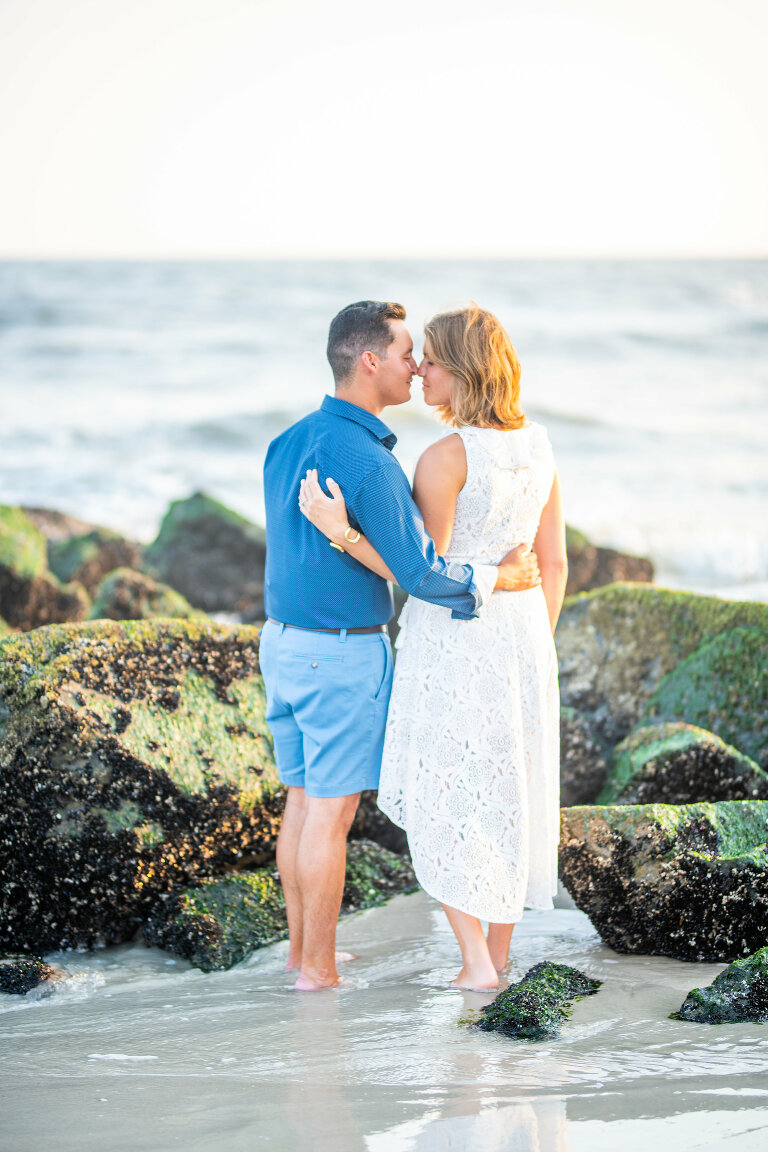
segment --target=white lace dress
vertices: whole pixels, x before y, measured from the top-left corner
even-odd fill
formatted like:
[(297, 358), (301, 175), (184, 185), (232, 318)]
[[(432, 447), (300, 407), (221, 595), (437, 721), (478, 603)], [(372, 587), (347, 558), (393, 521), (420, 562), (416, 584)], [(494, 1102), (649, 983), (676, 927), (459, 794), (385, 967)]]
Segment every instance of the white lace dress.
[[(559, 706), (556, 657), (543, 591), (538, 587), (522, 592), (495, 592), (472, 621), (453, 620), (449, 609), (410, 597), (401, 616), (393, 690), (389, 709), (378, 801), (381, 810), (406, 831), (417, 877), (426, 892), (448, 905), (490, 922), (515, 923), (525, 907), (549, 909), (556, 889), (559, 822)], [(495, 564), (516, 544), (533, 539), (554, 478), (554, 460), (545, 429), (531, 423), (518, 431), (460, 428), (467, 458), (467, 480), (457, 499), (455, 525), (446, 557), (456, 561)]]

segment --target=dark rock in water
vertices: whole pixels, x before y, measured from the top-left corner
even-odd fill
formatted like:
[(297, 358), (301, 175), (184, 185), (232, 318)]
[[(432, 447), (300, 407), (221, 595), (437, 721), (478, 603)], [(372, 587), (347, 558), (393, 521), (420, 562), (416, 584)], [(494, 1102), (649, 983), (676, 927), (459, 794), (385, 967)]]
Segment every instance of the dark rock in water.
[(77, 584), (62, 585), (48, 570), (45, 539), (36, 527), (19, 508), (0, 505), (0, 614), (11, 628), (27, 631), (49, 623), (81, 620), (87, 615), (89, 598), (84, 588)]
[(614, 750), (614, 764), (605, 786), (598, 797), (598, 804), (642, 804), (659, 803), (676, 805), (706, 801), (768, 799), (768, 776), (756, 763), (709, 732), (689, 724), (668, 723), (639, 728)]
[(578, 907), (587, 914), (604, 941), (618, 952), (663, 955), (684, 960), (728, 961), (747, 955), (764, 945), (768, 934), (768, 801), (735, 801), (709, 804), (582, 807), (561, 809), (560, 877)]
[(560, 805), (566, 807), (594, 802), (604, 785), (609, 772), (610, 752), (600, 738), (592, 720), (575, 709), (563, 706), (560, 713)]
[[(181, 955), (205, 971), (226, 969), (239, 962), (256, 949), (287, 936), (287, 925), (283, 895), (277, 871), (272, 867), (249, 872), (240, 872), (204, 882), (201, 886), (176, 891), (157, 909), (144, 928), (145, 941)], [(415, 875), (409, 865), (399, 857), (370, 842), (360, 841), (348, 844), (346, 877), (341, 914), (380, 904), (393, 895), (416, 887)]]
[(47, 545), (48, 563), (52, 572), (63, 582), (76, 581), (83, 585), (92, 597), (105, 577), (116, 569), (137, 569), (141, 567), (143, 550), (140, 545), (104, 528), (95, 528), (85, 534), (72, 536), (61, 540), (49, 540)]
[(480, 1018), (474, 1021), (474, 1026), (485, 1031), (497, 1031), (515, 1039), (539, 1040), (557, 1038), (564, 1021), (571, 1014), (573, 1001), (594, 994), (599, 990), (601, 983), (568, 966), (548, 961), (533, 966), (518, 983), (512, 984), (498, 995), (493, 1002), (480, 1010)]
[(718, 975), (710, 986), (693, 989), (686, 998), (679, 1012), (674, 1014), (674, 1018), (700, 1023), (715, 1024), (731, 1022), (760, 1022), (768, 1020), (768, 947), (763, 947), (748, 957), (734, 962)]
[(584, 534), (568, 525), (566, 531), (566, 544), (568, 563), (568, 576), (566, 595), (589, 590), (620, 581), (627, 582), (652, 582), (654, 574), (653, 563), (648, 559), (593, 545)]
[(266, 551), (266, 538), (264, 530), (201, 492), (187, 499), (174, 502), (163, 520), (158, 537), (146, 551), (145, 564), (152, 574), (184, 595), (192, 605), (206, 612), (236, 612), (249, 621), (263, 619), (264, 574)]
[(377, 790), (366, 790), (361, 793), (360, 802), (349, 833), (351, 840), (368, 839), (399, 855), (409, 855), (407, 837), (405, 831), (390, 820), (377, 806)]
[(45, 963), (41, 957), (21, 954), (0, 953), (0, 993), (24, 995), (46, 981), (55, 979), (58, 975), (57, 970)]
[(185, 619), (200, 618), (203, 614), (195, 610), (183, 596), (167, 585), (158, 582), (142, 573), (126, 568), (118, 568), (107, 576), (99, 586), (90, 613), (90, 619), (134, 620), (164, 617)]
[(680, 721), (699, 725), (757, 761), (762, 767), (768, 767), (768, 605), (736, 602), (637, 585), (616, 585), (567, 600), (556, 632), (562, 703), (588, 716), (601, 739), (612, 749), (642, 722)]
[(258, 631), (252, 628), (166, 620), (160, 622), (94, 623), (53, 627), (4, 639), (0, 649), (0, 945), (39, 951), (129, 940), (161, 896), (175, 886), (246, 863), (262, 864), (272, 857), (285, 794), (277, 782), (270, 736), (264, 721), (265, 697), (258, 666)]

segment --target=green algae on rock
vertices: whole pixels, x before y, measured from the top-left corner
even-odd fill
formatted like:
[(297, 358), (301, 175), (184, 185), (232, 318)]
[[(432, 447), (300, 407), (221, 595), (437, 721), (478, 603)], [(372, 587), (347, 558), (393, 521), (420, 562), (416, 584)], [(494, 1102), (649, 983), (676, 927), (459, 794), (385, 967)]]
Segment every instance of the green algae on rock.
[(252, 627), (228, 628), (208, 622), (163, 621), (122, 623), (102, 622), (44, 628), (3, 640), (0, 667), (0, 872), (5, 880), (0, 895), (0, 945), (39, 951), (129, 940), (160, 896), (180, 883), (217, 873), (247, 861), (262, 863), (272, 856), (283, 803), (264, 715), (266, 698), (258, 668), (258, 631)]
[(92, 619), (133, 620), (165, 617), (185, 619), (201, 618), (203, 614), (193, 608), (183, 596), (172, 588), (130, 568), (121, 567), (109, 573), (99, 586), (89, 616)]
[(712, 984), (707, 987), (693, 989), (687, 996), (679, 1012), (673, 1014), (673, 1018), (699, 1023), (716, 1024), (734, 1022), (762, 1022), (768, 1020), (768, 945), (745, 958), (735, 961), (716, 977)]
[(45, 538), (21, 509), (0, 504), (0, 614), (11, 628), (28, 630), (50, 623), (82, 620), (88, 611), (89, 599), (84, 588), (77, 584), (62, 585), (48, 570)]
[(601, 739), (612, 748), (642, 722), (680, 721), (699, 724), (768, 768), (768, 605), (733, 602), (681, 592), (675, 592), (637, 584), (611, 586), (571, 598), (565, 604), (556, 633), (562, 703), (590, 716)]
[(479, 1018), (473, 1021), (473, 1026), (485, 1031), (496, 1031), (516, 1039), (536, 1040), (551, 1039), (558, 1036), (563, 1023), (571, 1014), (573, 1001), (594, 994), (599, 990), (602, 983), (569, 966), (546, 960), (534, 966), (520, 980), (498, 994), (492, 1003), (481, 1009)]
[(614, 750), (614, 764), (607, 781), (597, 800), (597, 804), (682, 804), (706, 801), (768, 799), (768, 775), (752, 760), (709, 732), (690, 724), (673, 722), (638, 728)]
[(48, 565), (57, 578), (63, 582), (78, 581), (93, 597), (99, 585), (108, 574), (119, 568), (140, 569), (143, 551), (140, 545), (108, 529), (97, 527), (83, 534), (71, 536), (58, 540), (49, 540), (47, 544)]
[[(246, 872), (237, 872), (203, 882), (200, 886), (176, 891), (156, 909), (143, 929), (145, 943), (165, 948), (188, 959), (204, 971), (226, 969), (239, 962), (256, 949), (286, 937), (287, 931), (284, 898), (277, 871), (272, 867)], [(407, 861), (370, 841), (351, 841), (347, 847), (347, 865), (341, 915), (382, 903), (396, 893), (412, 890), (416, 885), (415, 875)]]
[(7, 994), (24, 995), (44, 982), (53, 980), (59, 976), (58, 971), (46, 963), (41, 957), (23, 954), (0, 953), (0, 991)]
[(675, 806), (658, 804), (568, 808), (561, 810), (560, 877), (579, 908), (587, 914), (604, 941), (618, 952), (662, 955), (684, 960), (728, 961), (751, 954), (768, 940), (768, 801), (732, 801)]
[(263, 618), (264, 571), (266, 552), (266, 535), (263, 529), (199, 491), (188, 499), (173, 502), (164, 518), (158, 536), (145, 552), (145, 567), (151, 574), (182, 593), (192, 605), (206, 612), (228, 611), (236, 612), (249, 621)]
[(11, 633), (12, 630), (5, 620), (0, 616), (0, 638), (1, 638)]

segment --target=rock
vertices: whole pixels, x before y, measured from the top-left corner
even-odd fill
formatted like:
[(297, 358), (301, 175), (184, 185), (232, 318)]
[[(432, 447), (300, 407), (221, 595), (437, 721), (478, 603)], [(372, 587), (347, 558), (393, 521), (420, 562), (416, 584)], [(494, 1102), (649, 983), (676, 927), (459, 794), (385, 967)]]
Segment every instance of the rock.
[(730, 961), (761, 948), (768, 938), (768, 801), (734, 801), (709, 804), (579, 807), (561, 809), (560, 877), (579, 908), (587, 914), (604, 941), (618, 952), (663, 955), (684, 960)]
[(560, 711), (560, 805), (566, 807), (594, 802), (604, 785), (608, 774), (611, 754), (598, 736), (594, 725), (586, 715), (564, 705)]
[(768, 947), (763, 947), (748, 957), (731, 963), (708, 987), (692, 989), (674, 1018), (700, 1023), (717, 1024), (731, 1022), (762, 1022), (768, 1019)]
[(129, 940), (161, 896), (179, 884), (249, 863), (264, 864), (274, 853), (284, 795), (278, 784), (270, 737), (264, 721), (265, 697), (258, 666), (258, 631), (253, 628), (168, 620), (124, 623), (101, 622), (45, 628), (3, 640), (0, 673), (0, 945), (39, 951)]
[(0, 614), (11, 628), (25, 631), (50, 623), (82, 620), (87, 614), (89, 599), (84, 589), (78, 584), (63, 585), (48, 571), (45, 539), (21, 509), (0, 504)]
[(11, 633), (12, 630), (5, 620), (0, 616), (0, 639), (5, 636)]
[(756, 763), (709, 732), (689, 724), (668, 723), (640, 727), (614, 750), (614, 764), (606, 784), (597, 799), (598, 804), (644, 804), (659, 803), (676, 805), (707, 801), (768, 799), (768, 776)]
[(377, 807), (377, 790), (366, 790), (361, 793), (360, 802), (349, 833), (351, 840), (371, 840), (392, 852), (402, 856), (409, 855), (407, 837), (405, 831), (396, 825)]
[(604, 744), (612, 748), (642, 722), (680, 721), (695, 724), (711, 732), (764, 766), (768, 766), (768, 605), (743, 603), (637, 585), (618, 584), (567, 600), (556, 633), (562, 703), (587, 715)]
[(51, 981), (57, 978), (59, 974), (56, 969), (45, 963), (41, 957), (31, 955), (0, 953), (0, 992), (11, 994), (23, 995), (47, 981)]
[(92, 597), (105, 577), (116, 569), (141, 569), (143, 550), (140, 545), (104, 528), (95, 528), (88, 532), (59, 540), (49, 540), (47, 544), (48, 563), (52, 572), (63, 582), (76, 581), (83, 585)]
[(158, 537), (147, 549), (144, 562), (151, 574), (181, 592), (193, 606), (207, 612), (237, 612), (246, 620), (264, 619), (264, 573), (266, 550), (266, 536), (264, 530), (201, 492), (187, 499), (174, 502), (163, 520)]
[(483, 1031), (496, 1031), (515, 1039), (540, 1040), (558, 1037), (563, 1022), (571, 1014), (573, 1001), (597, 993), (602, 983), (592, 979), (574, 968), (546, 960), (532, 967), (519, 982), (512, 984), (495, 998), (493, 1002), (480, 1010), (480, 1017), (472, 1024)]
[(42, 534), (46, 541), (51, 542), (63, 541), (76, 536), (82, 536), (97, 530), (98, 526), (58, 511), (44, 508), (23, 506), (21, 510)]
[[(251, 872), (239, 872), (205, 882), (199, 887), (179, 890), (157, 909), (144, 928), (144, 942), (165, 948), (188, 959), (204, 971), (227, 969), (242, 960), (254, 950), (287, 936), (287, 925), (283, 895), (277, 871), (272, 867)], [(343, 914), (380, 904), (393, 895), (416, 887), (415, 875), (409, 865), (399, 857), (368, 841), (358, 841), (348, 844), (346, 878), (341, 910)]]
[(652, 582), (654, 574), (653, 563), (648, 559), (593, 545), (584, 534), (568, 525), (566, 531), (566, 546), (568, 561), (568, 576), (566, 595), (590, 590), (619, 581), (630, 582)]
[(90, 613), (90, 619), (134, 620), (163, 617), (189, 619), (203, 617), (202, 613), (195, 610), (183, 596), (167, 585), (158, 582), (142, 573), (126, 568), (118, 568), (107, 576), (99, 586)]

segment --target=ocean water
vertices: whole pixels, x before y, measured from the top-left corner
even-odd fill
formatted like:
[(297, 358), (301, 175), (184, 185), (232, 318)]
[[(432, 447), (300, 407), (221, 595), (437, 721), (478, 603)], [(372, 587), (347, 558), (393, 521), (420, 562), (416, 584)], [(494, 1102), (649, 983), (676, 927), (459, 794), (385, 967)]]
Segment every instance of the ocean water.
[[(261, 468), (268, 441), (293, 420), (316, 406), (331, 383), (324, 350), (329, 319), (345, 304), (364, 297), (397, 299), (406, 305), (418, 348), (423, 318), (445, 303), (473, 298), (503, 318), (523, 364), (523, 401), (528, 414), (548, 427), (562, 478), (568, 520), (598, 542), (651, 556), (663, 584), (768, 601), (768, 261), (600, 262), (579, 261), (310, 262), (0, 262), (0, 502), (50, 506), (150, 541), (170, 500), (201, 488), (255, 520), (263, 519)], [(424, 404), (416, 381), (411, 402), (387, 415), (399, 438), (397, 454), (410, 474), (420, 451), (443, 430)]]

